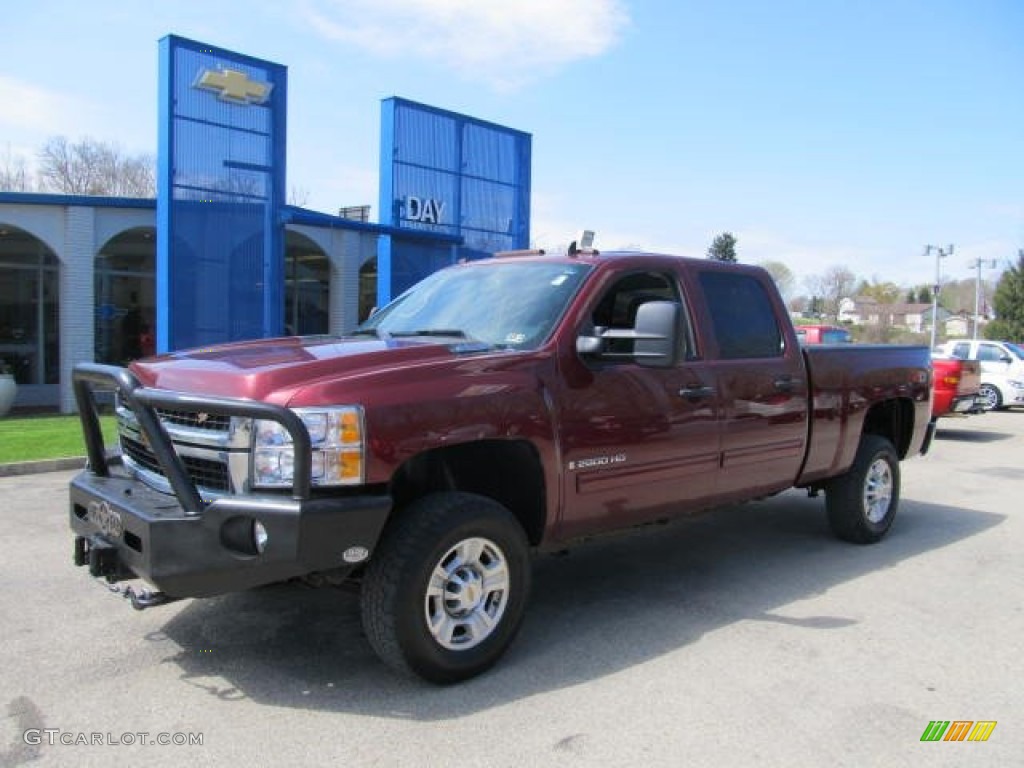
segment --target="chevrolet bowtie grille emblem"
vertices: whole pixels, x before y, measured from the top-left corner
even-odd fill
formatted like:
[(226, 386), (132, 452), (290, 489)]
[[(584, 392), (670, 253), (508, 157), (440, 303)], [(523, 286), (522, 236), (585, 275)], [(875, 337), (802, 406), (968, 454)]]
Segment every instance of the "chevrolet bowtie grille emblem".
[(266, 103), (273, 87), (271, 83), (252, 80), (245, 72), (226, 68), (222, 68), (218, 70), (206, 69), (201, 71), (193, 84), (194, 87), (216, 93), (220, 100), (241, 105)]

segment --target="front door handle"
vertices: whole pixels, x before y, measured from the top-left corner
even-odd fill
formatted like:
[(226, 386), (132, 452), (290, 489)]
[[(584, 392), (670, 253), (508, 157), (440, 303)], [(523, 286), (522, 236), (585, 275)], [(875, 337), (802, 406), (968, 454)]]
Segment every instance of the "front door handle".
[(792, 392), (795, 388), (796, 382), (792, 376), (787, 375), (781, 376), (775, 379), (773, 383), (776, 390), (782, 392)]

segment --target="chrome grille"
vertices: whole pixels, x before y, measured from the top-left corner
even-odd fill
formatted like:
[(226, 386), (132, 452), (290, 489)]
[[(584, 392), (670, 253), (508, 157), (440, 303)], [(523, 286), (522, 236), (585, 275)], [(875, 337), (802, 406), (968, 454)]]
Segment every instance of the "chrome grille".
[[(192, 480), (199, 488), (227, 493), (231, 490), (228, 468), (224, 462), (185, 455), (179, 457)], [(121, 434), (121, 444), (124, 455), (141, 468), (163, 477), (163, 471), (151, 450), (141, 442)]]
[[(173, 448), (191, 479), (203, 497), (241, 492), (248, 484), (249, 460), (249, 432), (251, 420), (210, 412), (164, 409), (156, 409), (157, 415), (172, 441)], [(127, 466), (137, 472), (140, 480), (165, 493), (173, 492), (162, 468), (144, 436), (133, 411), (119, 402), (116, 408), (121, 449)]]
[(157, 414), (165, 424), (173, 424), (190, 428), (225, 433), (229, 431), (231, 421), (231, 417), (226, 415), (213, 413), (157, 409)]

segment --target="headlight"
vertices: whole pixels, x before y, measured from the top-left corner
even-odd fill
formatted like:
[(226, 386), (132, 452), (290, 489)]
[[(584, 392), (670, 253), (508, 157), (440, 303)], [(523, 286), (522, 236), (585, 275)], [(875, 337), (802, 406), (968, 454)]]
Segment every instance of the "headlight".
[[(312, 447), (311, 479), (314, 486), (344, 485), (357, 485), (363, 483), (365, 459), (363, 433), (363, 411), (355, 405), (328, 409), (295, 409), (295, 413), (302, 419), (309, 433)], [(252, 477), (254, 487), (288, 487), (292, 485), (294, 469), (294, 450), (290, 435), (279, 423), (257, 419), (253, 425)]]

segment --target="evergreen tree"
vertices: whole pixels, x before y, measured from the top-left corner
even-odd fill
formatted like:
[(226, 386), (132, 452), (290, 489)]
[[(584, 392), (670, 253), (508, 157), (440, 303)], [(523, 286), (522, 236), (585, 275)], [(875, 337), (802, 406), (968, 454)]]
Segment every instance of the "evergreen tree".
[(736, 239), (730, 232), (725, 232), (715, 238), (707, 253), (707, 258), (727, 262), (737, 262), (736, 249)]
[(985, 327), (985, 338), (1020, 342), (1024, 341), (1024, 249), (1018, 253), (1018, 263), (1003, 274), (998, 283), (992, 303), (997, 318)]

